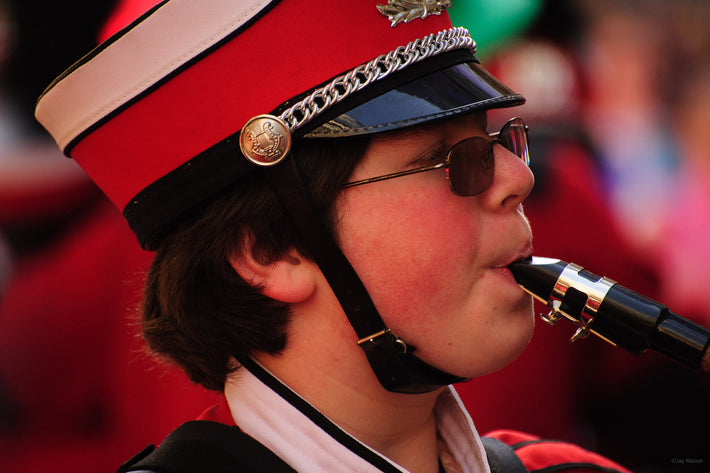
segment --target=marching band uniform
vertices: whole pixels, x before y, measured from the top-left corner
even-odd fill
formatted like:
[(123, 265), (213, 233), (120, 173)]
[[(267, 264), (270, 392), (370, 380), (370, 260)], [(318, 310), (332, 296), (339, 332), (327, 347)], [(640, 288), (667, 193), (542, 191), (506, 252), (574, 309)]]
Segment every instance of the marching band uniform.
[[(252, 443), (244, 444), (238, 435), (230, 447), (230, 466), (243, 461), (246, 472), (254, 461), (258, 466), (258, 471), (291, 471), (335, 473), (340, 472), (407, 472), (403, 468), (360, 442), (332, 422), (261, 366), (250, 364), (248, 370), (242, 370), (233, 381), (226, 385), (224, 400), (203, 413), (198, 422), (189, 422), (160, 445), (174, 456), (174, 461), (169, 454), (157, 455), (151, 446), (123, 466), (122, 472), (162, 470), (167, 467), (178, 468), (169, 462), (178, 462), (179, 451), (184, 452), (185, 443), (192, 444), (196, 436), (202, 440), (209, 437), (200, 428), (214, 427), (215, 422), (220, 426), (217, 434), (234, 435), (239, 430), (269, 449), (264, 452)], [(503, 430), (491, 432), (483, 438), (487, 443), (497, 439), (503, 445), (512, 445), (517, 457), (500, 466), (491, 457), (495, 452), (486, 449), (472, 421), (452, 386), (440, 395), (435, 413), (440, 435), (440, 456), (443, 469), (449, 473), (546, 471), (581, 473), (588, 472), (629, 473), (626, 469), (610, 460), (569, 443), (545, 440), (520, 432)], [(180, 456), (179, 461), (185, 464), (209, 465), (207, 452), (197, 451), (191, 456)], [(233, 426), (233, 431), (225, 430), (222, 426)], [(195, 428), (195, 433), (188, 436), (189, 428)], [(274, 461), (273, 454), (285, 463)]]
[[(323, 273), (337, 295), (379, 382), (387, 391), (411, 394), (425, 393), (465, 380), (427, 365), (384, 325), (358, 278), (337, 248), (313, 221), (313, 213), (300, 188), (290, 151), (296, 142), (378, 134), (476, 112), (522, 104), (525, 100), (491, 75), (477, 62), (475, 42), (465, 29), (453, 27), (445, 10), (452, 5), (447, 0), (334, 2), (325, 0), (169, 0), (158, 3), (126, 0), (109, 23), (103, 43), (53, 82), (39, 99), (36, 115), (65, 153), (75, 159), (123, 213), (143, 248), (155, 249), (180, 220), (245, 176), (263, 170), (294, 223), (303, 231)], [(244, 471), (406, 471), (400, 466), (349, 435), (254, 360), (239, 359), (243, 368), (226, 380), (224, 403), (197, 422), (180, 427), (156, 451), (146, 450), (122, 467), (122, 471), (189, 471), (193, 460), (202, 470), (238, 465)], [(442, 390), (434, 412), (439, 439), (441, 471), (481, 472), (535, 470), (555, 464), (555, 471), (627, 471), (612, 462), (567, 444), (541, 442), (530, 436), (504, 431), (491, 436), (519, 444), (518, 454), (495, 455), (495, 441), (481, 439), (452, 387)]]

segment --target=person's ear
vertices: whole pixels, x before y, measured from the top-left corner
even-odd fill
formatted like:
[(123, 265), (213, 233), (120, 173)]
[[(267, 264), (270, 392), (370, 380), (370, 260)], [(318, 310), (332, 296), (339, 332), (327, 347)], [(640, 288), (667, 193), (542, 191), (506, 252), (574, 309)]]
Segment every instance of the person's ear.
[(262, 294), (275, 300), (287, 303), (297, 303), (307, 300), (315, 292), (317, 285), (317, 274), (319, 270), (316, 264), (303, 258), (297, 251), (293, 250), (276, 260), (268, 264), (260, 263), (248, 248), (236, 254), (230, 255), (229, 262), (232, 267), (246, 282), (259, 289)]

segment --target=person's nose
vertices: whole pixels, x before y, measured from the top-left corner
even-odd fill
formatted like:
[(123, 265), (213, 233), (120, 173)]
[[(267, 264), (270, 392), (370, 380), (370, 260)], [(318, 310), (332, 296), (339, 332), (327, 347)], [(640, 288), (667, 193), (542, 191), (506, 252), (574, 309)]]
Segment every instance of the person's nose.
[(532, 190), (534, 185), (534, 176), (528, 165), (524, 163), (522, 159), (498, 143), (494, 146), (495, 164), (493, 182), (483, 195), (487, 205), (494, 209), (500, 209), (515, 210), (525, 200)]

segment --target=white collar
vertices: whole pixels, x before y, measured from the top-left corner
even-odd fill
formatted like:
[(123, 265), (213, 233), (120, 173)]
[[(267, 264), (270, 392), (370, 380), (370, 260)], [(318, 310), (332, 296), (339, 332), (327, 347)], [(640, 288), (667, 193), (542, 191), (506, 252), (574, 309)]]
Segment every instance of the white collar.
[[(245, 432), (257, 440), (299, 472), (320, 473), (346, 473), (407, 472), (403, 468), (365, 445), (342, 430), (261, 366), (250, 367), (256, 374), (242, 368), (229, 378), (225, 386), (225, 395), (235, 423)], [(438, 432), (464, 473), (490, 473), (483, 445), (471, 419), (454, 389), (450, 387), (442, 392), (434, 406)]]

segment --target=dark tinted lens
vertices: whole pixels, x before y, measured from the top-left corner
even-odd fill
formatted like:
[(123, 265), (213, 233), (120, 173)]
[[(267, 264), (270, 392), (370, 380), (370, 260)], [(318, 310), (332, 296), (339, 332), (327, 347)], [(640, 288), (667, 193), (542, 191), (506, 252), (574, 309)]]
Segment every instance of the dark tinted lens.
[(458, 143), (450, 150), (449, 159), (448, 176), (452, 190), (455, 194), (463, 196), (472, 196), (481, 193), (489, 186), (493, 179), (494, 161), (493, 152), (490, 142), (483, 138), (477, 137), (472, 137)]
[(501, 144), (524, 161), (526, 165), (530, 165), (526, 127), (521, 118), (515, 118), (508, 122), (501, 130), (498, 137)]

